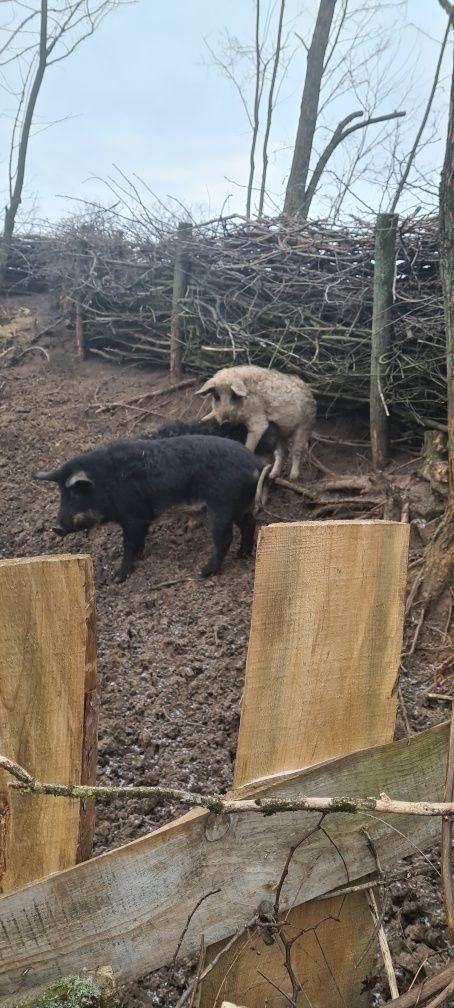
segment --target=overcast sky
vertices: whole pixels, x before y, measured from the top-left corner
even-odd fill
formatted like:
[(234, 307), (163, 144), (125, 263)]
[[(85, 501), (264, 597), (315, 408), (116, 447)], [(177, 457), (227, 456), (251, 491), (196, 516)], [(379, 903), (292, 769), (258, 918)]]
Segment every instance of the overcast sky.
[[(216, 48), (224, 28), (245, 43), (253, 40), (255, 3), (251, 0), (140, 0), (111, 14), (95, 35), (69, 58), (48, 70), (38, 101), (35, 133), (29, 147), (24, 206), (35, 204), (40, 217), (57, 217), (76, 206), (67, 199), (110, 200), (100, 180), (110, 176), (116, 164), (129, 176), (138, 175), (164, 201), (173, 196), (194, 209), (196, 216), (215, 215), (227, 199), (226, 212), (244, 212), (244, 186), (247, 180), (250, 132), (240, 99), (231, 84), (212, 63), (203, 39)], [(411, 0), (400, 4), (381, 1), (377, 29), (390, 44), (380, 67), (381, 83), (389, 79), (391, 93), (377, 105), (378, 112), (407, 109), (407, 147), (421, 115), (431, 83), (446, 20), (437, 0)], [(295, 54), (281, 90), (271, 134), (270, 198), (278, 203), (284, 189), (296, 130), (306, 54), (294, 32), (309, 42), (318, 0), (287, 0), (287, 30)], [(443, 153), (451, 61), (447, 52), (442, 83), (436, 102), (438, 144), (433, 141), (423, 157), (422, 166), (438, 174)], [(3, 90), (0, 124), (0, 188), (5, 203), (9, 139), (15, 100)], [(325, 123), (334, 127), (341, 116), (362, 106), (362, 95), (347, 87), (332, 111), (325, 114)], [(377, 189), (360, 182), (351, 187), (375, 210), (378, 206)], [(0, 15), (15, 6), (10, 0), (0, 0)], [(385, 144), (374, 156), (386, 166)], [(314, 209), (322, 215), (324, 208), (322, 192)], [(375, 8), (372, 0), (363, 1), (362, 7)], [(414, 78), (409, 95), (405, 93), (414, 70)], [(358, 209), (350, 201), (346, 209)], [(344, 170), (338, 157), (338, 172)], [(56, 123), (43, 131), (43, 125)]]

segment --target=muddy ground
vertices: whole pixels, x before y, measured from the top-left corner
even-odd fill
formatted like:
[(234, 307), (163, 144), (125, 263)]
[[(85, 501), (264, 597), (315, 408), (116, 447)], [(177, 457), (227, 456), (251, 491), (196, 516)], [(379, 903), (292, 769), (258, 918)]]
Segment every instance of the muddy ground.
[[(118, 529), (99, 529), (88, 544), (84, 533), (60, 544), (50, 530), (56, 513), (56, 489), (30, 481), (35, 468), (50, 467), (73, 454), (113, 439), (156, 427), (167, 419), (196, 416), (201, 410), (190, 389), (167, 393), (143, 403), (148, 412), (118, 405), (152, 389), (168, 386), (168, 376), (114, 365), (97, 357), (80, 363), (75, 354), (73, 333), (62, 325), (41, 336), (49, 316), (45, 297), (23, 297), (0, 302), (0, 471), (3, 477), (0, 522), (0, 557), (90, 550), (94, 560), (98, 630), (98, 660), (101, 694), (99, 737), (99, 783), (171, 783), (196, 790), (225, 791), (231, 782), (239, 719), (239, 703), (243, 685), (253, 583), (253, 564), (229, 555), (222, 575), (208, 583), (193, 577), (208, 546), (205, 527), (186, 532), (182, 513), (168, 513), (155, 523), (135, 574), (123, 585), (112, 581), (121, 550)], [(431, 864), (417, 858), (405, 876), (386, 890), (385, 920), (401, 992), (407, 988), (418, 971), (421, 979), (446, 960), (447, 941), (437, 873), (438, 853), (434, 851)], [(450, 651), (449, 600), (445, 596), (434, 615), (424, 625), (414, 654), (404, 656), (401, 684), (402, 694), (396, 735), (419, 730), (448, 718), (452, 681), (449, 666), (434, 687), (434, 670)], [(344, 416), (318, 420), (315, 455), (333, 473), (358, 475), (370, 471), (365, 418)], [(440, 510), (441, 500), (418, 475), (420, 460), (399, 433), (388, 472), (410, 496), (410, 517), (420, 522), (412, 527), (410, 581), (417, 571), (423, 537), (430, 534), (430, 522)], [(141, 801), (98, 806), (95, 847), (96, 854), (138, 837), (176, 816), (179, 809)], [(184, 969), (171, 978), (163, 970), (122, 991), (123, 1008), (176, 1005), (189, 974)], [(265, 521), (310, 519), (312, 509), (293, 493), (281, 488), (272, 492)], [(371, 984), (371, 1004), (378, 1005), (389, 996), (377, 961), (377, 975)], [(416, 607), (407, 619), (404, 654), (410, 650), (419, 611)], [(315, 480), (321, 473), (310, 465), (303, 478)], [(174, 580), (178, 583), (157, 588), (162, 582)], [(14, 314), (19, 322), (8, 324)]]

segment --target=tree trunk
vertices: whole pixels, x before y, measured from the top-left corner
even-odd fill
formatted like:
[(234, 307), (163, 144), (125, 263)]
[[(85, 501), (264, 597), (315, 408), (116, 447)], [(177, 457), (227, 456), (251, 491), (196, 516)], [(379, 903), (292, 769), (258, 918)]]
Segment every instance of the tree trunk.
[[(440, 270), (443, 293), (446, 336), (447, 379), (448, 447), (448, 498), (445, 514), (426, 552), (424, 570), (424, 585), (423, 596), (426, 603), (432, 599), (436, 598), (445, 587), (453, 584), (454, 564), (454, 64), (453, 67), (450, 101), (448, 131), (445, 155), (440, 184), (439, 228), (439, 248)], [(454, 13), (451, 13), (451, 24), (454, 25)]]
[[(0, 240), (0, 287), (5, 282), (7, 260), (9, 256), (17, 212), (21, 202), (27, 152), (30, 133), (35, 107), (47, 64), (47, 42), (48, 0), (41, 0), (40, 35), (38, 64), (26, 106), (24, 120), (20, 134), (15, 182), (10, 193), (9, 205), (5, 207), (4, 225), (3, 234)], [(10, 187), (12, 182), (10, 177)]]
[(445, 155), (440, 187), (439, 230), (440, 247), (439, 251), (441, 279), (442, 283), (446, 332), (448, 428), (449, 493), (450, 505), (454, 509), (454, 65), (453, 67), (450, 101), (448, 132)]
[(318, 13), (311, 44), (308, 51), (306, 73), (293, 158), (284, 201), (284, 214), (295, 215), (299, 213), (303, 205), (316, 126), (325, 55), (335, 8), (336, 0), (320, 0)]

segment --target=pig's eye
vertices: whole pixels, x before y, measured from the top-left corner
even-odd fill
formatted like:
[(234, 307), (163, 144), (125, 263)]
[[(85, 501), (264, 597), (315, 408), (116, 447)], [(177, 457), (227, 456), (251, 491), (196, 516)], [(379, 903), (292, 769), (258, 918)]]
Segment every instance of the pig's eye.
[(230, 392), (232, 402), (238, 402), (240, 401), (242, 397), (233, 391)]
[(214, 390), (213, 390), (212, 394), (214, 401), (218, 402), (220, 399), (220, 395), (218, 391)]

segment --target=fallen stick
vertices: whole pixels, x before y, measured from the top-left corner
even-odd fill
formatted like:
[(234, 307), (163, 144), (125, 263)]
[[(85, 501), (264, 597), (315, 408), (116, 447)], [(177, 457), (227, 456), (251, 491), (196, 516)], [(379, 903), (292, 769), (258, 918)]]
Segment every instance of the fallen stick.
[(379, 912), (373, 889), (369, 888), (367, 892), (368, 901), (374, 923), (378, 930), (378, 939), (383, 960), (388, 980), (389, 988), (393, 1001), (399, 997), (396, 976), (390, 950), (385, 931)]
[(451, 960), (442, 970), (418, 984), (413, 986), (410, 990), (390, 1002), (394, 1008), (414, 1008), (414, 1006), (429, 1007), (426, 1003), (428, 998), (440, 991), (445, 992), (447, 985), (453, 982), (454, 974), (454, 960)]
[(208, 795), (171, 787), (133, 785), (129, 786), (98, 786), (69, 785), (40, 782), (22, 767), (6, 757), (0, 755), (0, 766), (18, 781), (8, 786), (25, 794), (47, 795), (77, 799), (108, 799), (116, 797), (145, 798), (154, 798), (176, 802), (191, 808), (199, 806), (207, 809), (215, 814), (231, 814), (256, 813), (267, 815), (296, 811), (318, 811), (326, 814), (341, 813), (372, 813), (429, 817), (454, 816), (454, 802), (411, 801), (392, 799), (383, 792), (379, 797), (364, 798), (344, 796), (327, 797), (301, 796), (294, 799), (257, 797), (253, 799), (232, 800), (216, 794)]
[[(196, 384), (197, 380), (193, 378), (189, 378), (172, 384), (167, 385), (159, 389), (150, 391), (133, 397), (129, 400), (116, 402), (100, 403), (93, 403), (89, 405), (97, 408), (97, 412), (101, 412), (113, 408), (128, 408), (138, 410), (142, 408), (134, 405), (150, 398), (154, 398), (183, 388), (192, 386)], [(149, 412), (144, 409), (143, 412)]]

